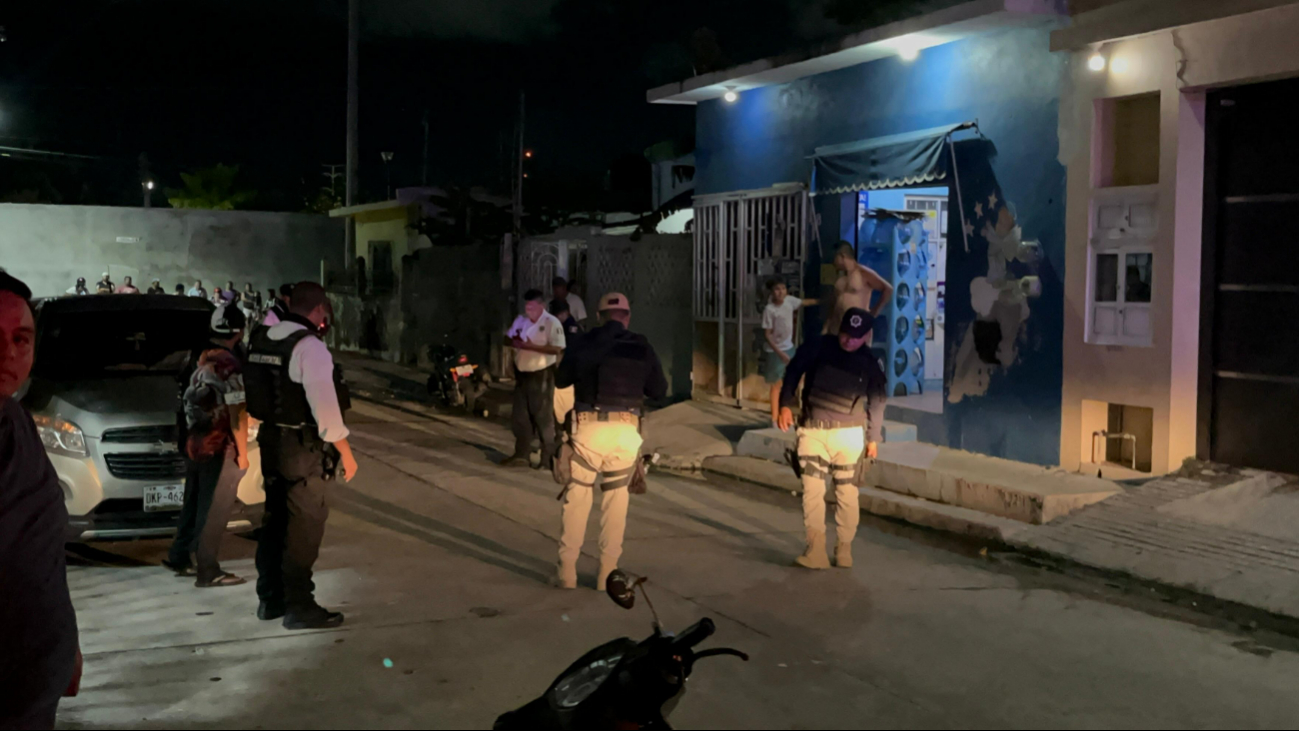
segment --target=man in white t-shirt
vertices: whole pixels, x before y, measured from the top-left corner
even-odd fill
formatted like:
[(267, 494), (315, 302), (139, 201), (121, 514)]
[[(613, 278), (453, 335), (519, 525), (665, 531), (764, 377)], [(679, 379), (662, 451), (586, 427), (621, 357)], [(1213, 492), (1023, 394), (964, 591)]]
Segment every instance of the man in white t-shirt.
[(569, 281), (557, 275), (552, 281), (552, 289), (553, 299), (566, 301), (568, 305), (571, 316), (580, 324), (584, 322), (588, 316), (584, 303), (580, 296), (571, 291)]
[(512, 422), (516, 441), (514, 454), (502, 462), (502, 466), (528, 466), (533, 436), (540, 437), (542, 451), (539, 469), (549, 470), (557, 449), (554, 416), (555, 366), (566, 345), (564, 329), (559, 320), (546, 311), (544, 296), (540, 290), (532, 289), (524, 294), (524, 314), (517, 318), (506, 333), (505, 344), (515, 349), (515, 385)]
[(795, 314), (805, 304), (816, 304), (816, 300), (804, 300), (788, 295), (786, 283), (774, 278), (766, 283), (771, 297), (763, 312), (762, 324), (765, 334), (763, 374), (770, 391), (773, 425), (779, 414), (779, 396), (786, 368), (796, 350), (794, 339), (795, 331), (794, 323)]

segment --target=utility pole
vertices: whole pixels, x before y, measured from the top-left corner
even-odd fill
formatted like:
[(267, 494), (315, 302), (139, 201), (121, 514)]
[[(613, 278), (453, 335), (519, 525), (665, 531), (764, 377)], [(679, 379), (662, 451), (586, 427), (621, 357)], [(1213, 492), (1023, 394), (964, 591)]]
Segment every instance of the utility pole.
[(421, 186), (428, 187), (429, 153), (429, 111), (426, 106), (423, 113), (422, 125), (424, 138), (423, 143), (423, 148), (421, 172)]
[(326, 169), (322, 174), (328, 181), (328, 185), (323, 187), (322, 190), (327, 193), (331, 201), (337, 200), (338, 191), (337, 188), (337, 180), (345, 174), (338, 169), (346, 167), (341, 164), (322, 164), (322, 167)]
[(515, 172), (513, 206), (513, 223), (515, 252), (522, 234), (524, 162), (525, 150), (524, 142), (525, 122), (525, 95), (521, 89), (519, 96), (519, 111), (517, 125), (517, 148), (515, 158)]
[[(360, 20), (360, 0), (348, 0), (348, 47), (347, 70), (346, 157), (345, 206), (355, 206), (359, 169), (358, 113), (359, 109), (358, 68)], [(356, 257), (355, 224), (351, 216), (346, 216), (345, 221), (345, 259), (346, 267), (349, 271), (355, 267)]]

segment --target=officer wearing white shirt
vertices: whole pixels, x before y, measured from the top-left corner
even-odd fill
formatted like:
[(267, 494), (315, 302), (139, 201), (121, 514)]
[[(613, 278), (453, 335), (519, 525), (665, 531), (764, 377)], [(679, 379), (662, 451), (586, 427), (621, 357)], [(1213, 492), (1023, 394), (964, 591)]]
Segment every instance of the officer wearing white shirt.
[(533, 436), (539, 437), (542, 447), (540, 469), (549, 469), (557, 450), (554, 415), (555, 365), (566, 344), (564, 329), (559, 320), (547, 312), (541, 290), (532, 289), (524, 294), (525, 314), (518, 317), (507, 332), (504, 344), (515, 349), (515, 390), (512, 421), (516, 442), (514, 454), (503, 462), (503, 466), (528, 466)]
[(342, 413), (350, 403), (328, 348), (321, 338), (332, 317), (332, 307), (322, 286), (312, 282), (296, 284), (282, 323), (259, 329), (252, 337), (245, 379), (248, 411), (262, 422), (258, 436), (266, 491), (265, 513), (256, 558), (258, 574), (259, 618), (267, 620), (283, 618), (286, 629), (310, 629), (338, 626), (344, 620), (341, 613), (327, 611), (315, 602), (311, 570), (318, 555), (328, 513), (324, 492), (338, 465), (343, 480), (350, 481), (357, 471)]

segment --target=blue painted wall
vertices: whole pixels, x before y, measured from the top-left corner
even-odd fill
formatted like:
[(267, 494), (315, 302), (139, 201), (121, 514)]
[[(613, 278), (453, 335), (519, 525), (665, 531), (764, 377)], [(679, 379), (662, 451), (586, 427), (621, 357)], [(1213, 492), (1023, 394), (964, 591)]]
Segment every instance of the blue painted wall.
[[(717, 99), (697, 107), (696, 183), (699, 194), (760, 188), (780, 182), (809, 180), (809, 154), (818, 146), (977, 120), (985, 138), (956, 143), (965, 217), (974, 230), (966, 253), (959, 215), (949, 216), (947, 279), (947, 367), (941, 428), (931, 429), (922, 438), (951, 447), (1045, 465), (1058, 464), (1062, 360), (1065, 170), (1058, 162), (1058, 102), (1066, 57), (1049, 53), (1048, 29), (1004, 31), (927, 49), (912, 63), (893, 57), (744, 93), (734, 105)], [(972, 291), (1036, 276), (1042, 294), (1027, 301), (1028, 314), (1020, 326), (1018, 304), (998, 301), (990, 313), (985, 299), (977, 312)], [(815, 198), (825, 240), (841, 229), (843, 205), (830, 195)], [(1041, 257), (1013, 256), (1016, 247), (1005, 242), (1017, 234), (1022, 240), (1039, 242)], [(976, 319), (982, 336), (998, 325), (1007, 334), (1000, 342), (975, 348)], [(1006, 363), (985, 364), (976, 351)], [(824, 261), (832, 252), (832, 240), (822, 245)], [(955, 215), (958, 203), (954, 189), (950, 202)]]

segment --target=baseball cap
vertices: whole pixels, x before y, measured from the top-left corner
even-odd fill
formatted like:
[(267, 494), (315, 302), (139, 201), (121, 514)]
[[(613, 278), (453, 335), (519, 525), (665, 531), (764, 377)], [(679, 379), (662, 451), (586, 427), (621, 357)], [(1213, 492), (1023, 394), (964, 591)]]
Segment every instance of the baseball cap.
[(245, 315), (233, 303), (215, 308), (212, 316), (210, 327), (213, 333), (224, 335), (230, 335), (245, 328), (247, 321)]
[(846, 334), (855, 339), (863, 337), (871, 331), (873, 324), (873, 320), (868, 312), (860, 308), (851, 308), (845, 312), (840, 325), (840, 333)]
[(630, 305), (628, 299), (624, 294), (616, 292), (611, 292), (604, 295), (601, 299), (597, 311), (602, 312), (609, 310), (625, 310), (630, 311)]

